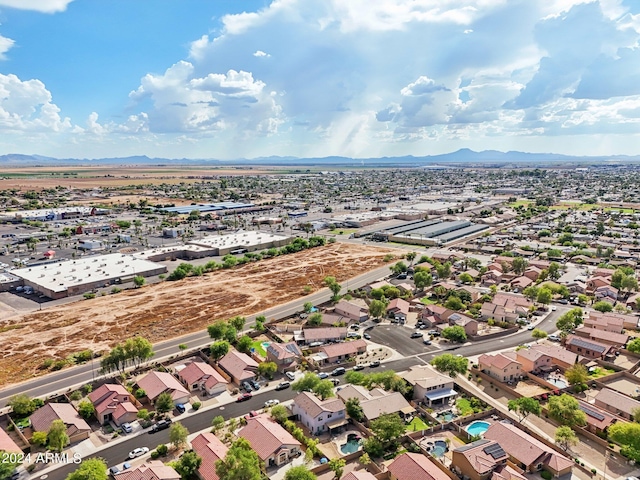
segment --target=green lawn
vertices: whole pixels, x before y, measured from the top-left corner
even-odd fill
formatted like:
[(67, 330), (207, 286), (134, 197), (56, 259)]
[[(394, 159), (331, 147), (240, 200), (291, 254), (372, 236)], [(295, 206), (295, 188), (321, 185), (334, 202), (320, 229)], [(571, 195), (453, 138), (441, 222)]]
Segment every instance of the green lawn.
[(465, 416), (473, 414), (474, 412), (473, 408), (472, 408), (470, 403), (468, 399), (463, 398), (459, 398), (456, 402), (456, 406), (459, 412), (460, 416)]
[(530, 200), (519, 200), (515, 202), (513, 202), (508, 204), (509, 207), (516, 208), (521, 206), (525, 206), (525, 207), (534, 202)]
[(266, 353), (265, 349), (262, 344), (263, 340), (258, 340), (260, 341), (254, 341), (252, 344), (252, 348), (254, 348), (257, 353), (264, 358), (266, 358)]
[(432, 305), (437, 303), (436, 301), (432, 300), (428, 297), (427, 298), (426, 296), (421, 298), (421, 303), (427, 305)]
[(406, 431), (409, 432), (425, 430), (429, 428), (429, 427), (422, 419), (418, 417), (414, 417), (410, 423), (406, 426)]
[(576, 203), (560, 203), (562, 204), (551, 206), (549, 210), (563, 210), (574, 209), (580, 211), (586, 211), (595, 210), (601, 208), (598, 204)]
[(330, 232), (336, 234), (349, 235), (353, 233), (357, 232), (361, 229), (355, 228), (339, 228), (341, 229), (335, 228), (337, 229), (330, 230)]
[(608, 369), (600, 367), (596, 367), (594, 372), (590, 373), (589, 376), (590, 379), (595, 379), (599, 378), (615, 373), (615, 371), (611, 369)]

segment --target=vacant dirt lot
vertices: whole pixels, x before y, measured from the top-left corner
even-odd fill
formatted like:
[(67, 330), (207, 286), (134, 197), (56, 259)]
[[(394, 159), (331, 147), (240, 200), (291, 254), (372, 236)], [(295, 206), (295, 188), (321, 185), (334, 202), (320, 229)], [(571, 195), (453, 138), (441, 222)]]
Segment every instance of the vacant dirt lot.
[(301, 297), (304, 285), (310, 285), (314, 291), (322, 288), (324, 276), (335, 276), (339, 282), (381, 266), (385, 255), (402, 253), (394, 249), (336, 243), (331, 245), (247, 265), (231, 270), (220, 271), (175, 282), (166, 282), (116, 294), (78, 302), (10, 318), (0, 321), (0, 386), (16, 382), (44, 373), (37, 369), (45, 358), (65, 358), (70, 354), (90, 348), (95, 351), (106, 350), (118, 342), (137, 334), (155, 342), (203, 329), (215, 320), (225, 319), (238, 315), (246, 316)]

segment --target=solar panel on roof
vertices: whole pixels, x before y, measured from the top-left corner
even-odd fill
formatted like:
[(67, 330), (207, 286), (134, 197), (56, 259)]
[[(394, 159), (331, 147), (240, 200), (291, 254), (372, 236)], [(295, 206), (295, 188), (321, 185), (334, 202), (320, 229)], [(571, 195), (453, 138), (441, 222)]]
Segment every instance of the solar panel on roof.
[(570, 343), (573, 345), (584, 348), (599, 352), (603, 352), (606, 348), (605, 346), (596, 344), (594, 343), (588, 342), (582, 339), (574, 337), (571, 341)]
[(495, 459), (497, 459), (502, 457), (506, 455), (506, 454), (503, 449), (498, 443), (494, 443), (494, 444), (489, 445), (483, 449), (483, 453), (490, 455)]
[(605, 416), (599, 412), (596, 411), (586, 406), (580, 405), (581, 410), (585, 412), (589, 416), (601, 421), (605, 419)]
[(461, 452), (463, 452), (472, 449), (490, 442), (490, 441), (485, 439), (481, 439), (466, 445), (457, 448), (456, 451)]

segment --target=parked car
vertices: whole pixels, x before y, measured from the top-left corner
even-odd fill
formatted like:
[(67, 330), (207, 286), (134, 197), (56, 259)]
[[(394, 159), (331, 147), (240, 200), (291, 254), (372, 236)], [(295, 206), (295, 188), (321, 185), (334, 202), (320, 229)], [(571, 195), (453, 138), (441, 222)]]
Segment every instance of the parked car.
[(159, 421), (152, 426), (151, 431), (153, 433), (169, 428), (172, 422), (171, 419), (167, 419)]
[(295, 376), (293, 372), (286, 372), (285, 375), (289, 380), (293, 381), (295, 380)]
[(253, 380), (249, 380), (249, 383), (254, 391), (256, 391), (260, 389), (260, 386), (258, 382), (252, 379)]
[(183, 404), (177, 404), (176, 406), (176, 410), (181, 414), (186, 412), (186, 406)]
[(411, 333), (410, 338), (414, 339), (417, 338), (423, 338), (423, 333), (418, 331), (416, 331)]
[(407, 279), (407, 275), (406, 273), (402, 273), (396, 276), (398, 277), (396, 277), (398, 280), (402, 280)]
[(559, 342), (561, 340), (559, 336), (555, 334), (550, 334), (552, 335), (548, 335), (548, 337), (547, 337), (550, 341)]
[(288, 382), (281, 382), (276, 386), (275, 390), (282, 390), (286, 389), (290, 387), (290, 383)]
[(367, 340), (371, 340), (371, 338), (370, 334), (366, 333), (364, 333), (363, 336), (363, 338)]
[(424, 341), (423, 339), (423, 344), (426, 345), (430, 345), (433, 343), (430, 340), (426, 339)]
[(429, 335), (431, 335), (435, 337), (439, 337), (441, 335), (439, 330), (431, 330), (426, 333)]
[(110, 473), (113, 477), (114, 476), (119, 473), (120, 473), (120, 469), (116, 466), (109, 468), (109, 475)]
[(133, 459), (141, 456), (149, 452), (149, 448), (147, 447), (139, 447), (129, 452), (129, 458)]
[(535, 329), (535, 326), (531, 324), (530, 323), (527, 327), (527, 331), (528, 330), (530, 331)]
[(332, 376), (336, 376), (343, 375), (346, 371), (344, 367), (336, 367), (331, 373)]
[(125, 423), (121, 425), (121, 429), (126, 433), (131, 433), (133, 429), (130, 423)]
[(361, 327), (357, 324), (351, 324), (349, 328), (353, 330), (359, 330), (360, 328)]
[(374, 361), (370, 363), (369, 366), (371, 368), (379, 367), (380, 365), (380, 361)]
[(243, 416), (247, 420), (258, 415), (258, 412), (254, 411), (251, 411)]
[(252, 394), (247, 392), (248, 393), (243, 393), (238, 396), (236, 400), (236, 402), (241, 402), (249, 400), (251, 397), (252, 399)]
[(281, 402), (277, 399), (272, 399), (267, 401), (266, 401), (264, 405), (265, 407), (266, 408), (274, 406), (279, 404)]
[(326, 379), (330, 376), (328, 374), (324, 372), (321, 372), (317, 374), (318, 378), (322, 380), (325, 379)]
[(243, 381), (241, 384), (241, 388), (246, 392), (251, 392), (252, 390), (251, 386), (247, 381)]
[(347, 338), (360, 339), (361, 337), (362, 336), (358, 333), (354, 332), (348, 332), (347, 334)]
[(329, 380), (333, 383), (334, 386), (336, 386), (340, 384), (340, 380), (335, 378)]
[(364, 369), (366, 367), (363, 365), (356, 365), (351, 369), (354, 371), (359, 371)]

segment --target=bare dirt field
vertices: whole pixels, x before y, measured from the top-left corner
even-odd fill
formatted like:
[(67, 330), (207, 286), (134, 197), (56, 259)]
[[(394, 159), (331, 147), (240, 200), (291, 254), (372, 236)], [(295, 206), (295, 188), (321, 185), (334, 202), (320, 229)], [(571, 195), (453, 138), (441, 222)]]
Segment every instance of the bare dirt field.
[(49, 308), (42, 311), (19, 315), (0, 321), (0, 386), (24, 380), (46, 372), (37, 369), (45, 358), (65, 358), (69, 355), (89, 348), (95, 351), (107, 350), (116, 343), (137, 334), (155, 342), (203, 329), (210, 323), (238, 315), (246, 316), (301, 297), (304, 285), (309, 285), (316, 291), (323, 287), (323, 278), (333, 276), (340, 282), (384, 265), (383, 258), (388, 254), (399, 256), (402, 252), (395, 249), (337, 243), (318, 248), (242, 266), (232, 270), (216, 271), (200, 277), (193, 277), (175, 282), (166, 282), (116, 294)]

